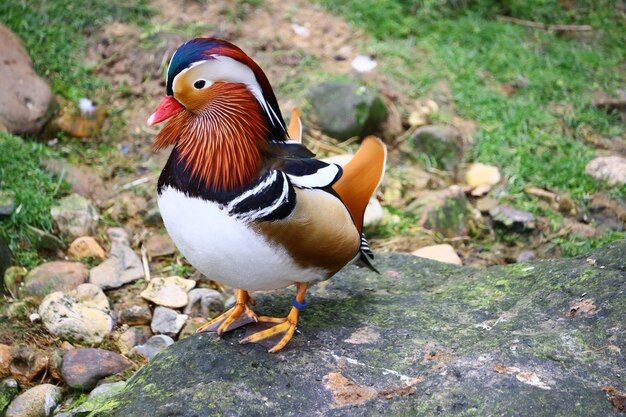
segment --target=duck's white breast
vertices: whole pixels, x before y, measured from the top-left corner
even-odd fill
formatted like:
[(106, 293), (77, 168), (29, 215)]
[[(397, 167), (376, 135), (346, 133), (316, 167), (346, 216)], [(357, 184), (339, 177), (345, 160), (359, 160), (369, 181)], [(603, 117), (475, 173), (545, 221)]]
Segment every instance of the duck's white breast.
[(164, 187), (158, 197), (158, 203), (164, 223), (175, 244), (191, 264), (209, 278), (233, 287), (248, 290), (266, 290), (282, 288), (297, 282), (307, 282), (326, 278), (328, 274), (326, 270), (318, 268), (300, 268), (285, 249), (271, 243), (262, 235), (250, 227), (245, 221), (231, 216), (216, 203), (188, 196), (172, 187)]

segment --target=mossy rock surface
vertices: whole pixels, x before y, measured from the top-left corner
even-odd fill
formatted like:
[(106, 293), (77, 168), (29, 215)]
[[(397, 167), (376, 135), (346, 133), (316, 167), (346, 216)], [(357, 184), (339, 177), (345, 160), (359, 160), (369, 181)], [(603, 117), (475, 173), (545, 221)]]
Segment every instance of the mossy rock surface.
[[(378, 254), (376, 262), (380, 275), (350, 266), (331, 280), (313, 287), (308, 296), (309, 307), (303, 312), (298, 333), (284, 351), (270, 355), (257, 345), (238, 345), (245, 331), (238, 329), (220, 339), (211, 334), (197, 334), (172, 345), (131, 378), (125, 388), (100, 405), (97, 416), (382, 416), (423, 416), (442, 415), (483, 416), (620, 416), (603, 391), (608, 385), (625, 392), (626, 346), (626, 241), (619, 241), (581, 258), (539, 261), (485, 269), (458, 267), (400, 254)], [(257, 313), (272, 315), (286, 315), (292, 294), (285, 291), (257, 295)]]

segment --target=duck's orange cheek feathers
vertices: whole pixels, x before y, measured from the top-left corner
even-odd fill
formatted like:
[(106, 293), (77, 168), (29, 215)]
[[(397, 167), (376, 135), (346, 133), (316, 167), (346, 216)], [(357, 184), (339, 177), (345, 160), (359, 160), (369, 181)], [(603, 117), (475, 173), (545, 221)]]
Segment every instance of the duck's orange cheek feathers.
[(166, 120), (185, 109), (177, 100), (170, 96), (165, 96), (164, 98), (157, 108), (155, 112), (151, 115), (147, 121), (148, 126), (154, 125)]

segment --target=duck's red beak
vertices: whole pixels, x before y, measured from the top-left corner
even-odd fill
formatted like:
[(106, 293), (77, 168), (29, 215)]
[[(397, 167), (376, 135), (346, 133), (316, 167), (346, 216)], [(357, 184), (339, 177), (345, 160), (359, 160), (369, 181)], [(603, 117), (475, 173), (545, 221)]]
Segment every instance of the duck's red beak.
[(165, 96), (154, 113), (151, 115), (147, 121), (147, 125), (150, 126), (157, 124), (167, 119), (184, 110), (184, 107), (174, 98), (170, 96)]

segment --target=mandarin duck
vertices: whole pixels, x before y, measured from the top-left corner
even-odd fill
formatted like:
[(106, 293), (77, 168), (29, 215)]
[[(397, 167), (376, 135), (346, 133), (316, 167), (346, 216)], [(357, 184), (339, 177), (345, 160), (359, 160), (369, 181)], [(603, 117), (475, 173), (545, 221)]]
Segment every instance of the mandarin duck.
[[(301, 128), (299, 112), (295, 110), (288, 128), (284, 122), (277, 100), (267, 77), (258, 65), (238, 47), (226, 41), (209, 38), (197, 38), (181, 45), (172, 56), (167, 72), (165, 97), (148, 120), (148, 126), (169, 120), (156, 137), (154, 148), (159, 149), (174, 145), (159, 179), (157, 201), (167, 231), (188, 262), (206, 276), (236, 289), (236, 302), (232, 308), (204, 325), (197, 331), (215, 331), (218, 335), (251, 322), (264, 323), (266, 328), (243, 339), (240, 343), (259, 343), (272, 352), (280, 351), (292, 338), (301, 311), (306, 305), (305, 296), (309, 283), (330, 278), (348, 263), (356, 260), (373, 269), (370, 260), (373, 255), (362, 233), (364, 210), (371, 196), (382, 180), (386, 157), (386, 147), (377, 137), (366, 138), (352, 160), (344, 167), (314, 159), (314, 154), (301, 144)], [(255, 303), (249, 292), (283, 288), (295, 284), (297, 291), (287, 318), (257, 316), (251, 308)]]

